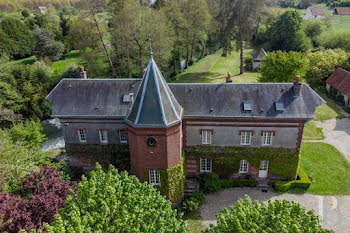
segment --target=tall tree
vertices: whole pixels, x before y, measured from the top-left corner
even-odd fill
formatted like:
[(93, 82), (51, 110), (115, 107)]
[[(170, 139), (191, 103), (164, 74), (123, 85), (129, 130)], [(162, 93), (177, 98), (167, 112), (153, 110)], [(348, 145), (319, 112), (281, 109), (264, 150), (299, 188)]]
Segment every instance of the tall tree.
[(95, 27), (96, 27), (98, 34), (99, 41), (100, 41), (102, 45), (105, 52), (107, 58), (109, 62), (111, 70), (112, 70), (113, 76), (116, 76), (117, 74), (114, 67), (109, 51), (105, 42), (104, 39), (105, 36), (99, 22), (98, 22), (96, 14), (102, 9), (105, 8), (106, 4), (105, 0), (85, 0), (85, 1), (87, 5), (89, 14), (88, 15), (93, 21)]
[(118, 75), (124, 77), (140, 77), (148, 61), (149, 56), (148, 37), (151, 36), (154, 55), (160, 68), (164, 70), (167, 66), (171, 55), (171, 50), (173, 46), (173, 30), (164, 14), (164, 12), (155, 10), (147, 6), (141, 6), (138, 1), (130, 1), (119, 13), (114, 14), (112, 22), (113, 34), (112, 32), (114, 50), (117, 62), (116, 64), (118, 68)]
[(223, 9), (224, 14), (228, 17), (224, 36), (224, 46), (227, 47), (225, 51), (230, 51), (231, 42), (232, 34), (236, 40), (236, 48), (240, 50), (240, 74), (244, 74), (244, 42), (251, 40), (255, 28), (259, 18), (264, 8), (266, 0), (236, 0), (232, 1), (226, 2), (225, 6), (229, 7), (229, 10)]
[(269, 39), (273, 50), (296, 51), (300, 51), (305, 52), (310, 48), (311, 44), (310, 39), (306, 37), (305, 33), (303, 31), (302, 26), (303, 20), (301, 15), (298, 11), (290, 10), (283, 13), (271, 26), (268, 30)]

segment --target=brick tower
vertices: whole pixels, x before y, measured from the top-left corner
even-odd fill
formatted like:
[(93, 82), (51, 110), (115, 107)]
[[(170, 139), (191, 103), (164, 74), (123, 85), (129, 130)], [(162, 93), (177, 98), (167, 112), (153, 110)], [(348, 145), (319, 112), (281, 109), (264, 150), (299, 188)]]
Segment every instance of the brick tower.
[(181, 163), (182, 143), (182, 114), (183, 110), (177, 101), (167, 84), (153, 59), (152, 51), (150, 48), (150, 60), (131, 109), (126, 117), (126, 121), (128, 125), (128, 132), (130, 151), (131, 162), (132, 168), (136, 175), (142, 180), (146, 180), (156, 186), (162, 186), (168, 184), (162, 184), (160, 176), (160, 171), (169, 169), (176, 165)]

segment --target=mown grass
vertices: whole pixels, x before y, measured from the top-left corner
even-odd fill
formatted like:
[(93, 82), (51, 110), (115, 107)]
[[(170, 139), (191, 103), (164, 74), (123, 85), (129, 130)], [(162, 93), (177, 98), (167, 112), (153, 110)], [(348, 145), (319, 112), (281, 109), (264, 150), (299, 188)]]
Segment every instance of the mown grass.
[(308, 175), (312, 175), (313, 181), (310, 187), (307, 191), (307, 193), (319, 195), (343, 195), (350, 194), (350, 165), (341, 153), (334, 147), (328, 144), (321, 142), (303, 142), (301, 149), (301, 166)]
[(305, 125), (303, 135), (303, 140), (323, 140), (325, 137), (322, 131), (322, 129), (317, 127), (314, 121), (310, 121)]
[(350, 16), (343, 16), (339, 17), (332, 17), (331, 20), (333, 23), (333, 29), (337, 31), (344, 31), (349, 32), (350, 30)]
[(81, 65), (85, 65), (86, 63), (80, 56), (80, 51), (78, 50), (74, 50), (69, 53), (62, 59), (58, 61), (53, 62), (50, 66), (52, 72), (51, 76), (54, 77), (61, 76), (67, 69), (70, 65), (75, 64), (80, 66)]
[(316, 108), (314, 120), (317, 121), (324, 121), (329, 120), (335, 118), (340, 118), (338, 119), (345, 118), (345, 117), (340, 111), (338, 107), (333, 100), (329, 99), (326, 95), (322, 93), (318, 93), (326, 102), (326, 104), (324, 104)]
[[(246, 72), (242, 75), (238, 75), (239, 73), (240, 59), (238, 51), (234, 51), (226, 57), (221, 57), (222, 51), (221, 49), (214, 54), (209, 55), (203, 59), (197, 62), (191, 66), (183, 72), (176, 76), (171, 82), (182, 83), (224, 83), (226, 80), (227, 73), (231, 72), (233, 76), (232, 77), (233, 82), (238, 83), (249, 83), (258, 81), (258, 73), (252, 72)], [(255, 50), (251, 49), (246, 49), (245, 52), (247, 54), (253, 54)]]
[(204, 228), (201, 224), (200, 216), (198, 210), (194, 211), (185, 215), (184, 216), (184, 220), (186, 220), (188, 224), (189, 229), (191, 233), (200, 233)]

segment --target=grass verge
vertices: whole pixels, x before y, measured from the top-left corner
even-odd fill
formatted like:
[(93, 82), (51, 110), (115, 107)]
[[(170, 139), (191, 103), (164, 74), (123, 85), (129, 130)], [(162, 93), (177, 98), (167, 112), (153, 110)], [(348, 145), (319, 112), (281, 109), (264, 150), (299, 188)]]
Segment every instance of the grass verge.
[(188, 226), (191, 233), (199, 233), (205, 228), (201, 225), (200, 216), (198, 210), (197, 210), (195, 211), (194, 211), (183, 216), (185, 217), (182, 218), (188, 222)]
[(322, 131), (322, 129), (317, 127), (314, 121), (310, 121), (305, 125), (303, 135), (303, 140), (321, 140), (325, 139), (325, 137)]
[(307, 193), (319, 195), (345, 195), (350, 194), (350, 165), (341, 153), (334, 147), (328, 144), (321, 142), (303, 142), (301, 149), (301, 163), (300, 165), (305, 172), (313, 177), (313, 181), (310, 187), (307, 191)]
[(321, 93), (318, 92), (318, 93), (326, 102), (326, 104), (324, 104), (316, 108), (314, 120), (317, 121), (324, 121), (329, 120), (333, 118), (337, 118), (341, 119), (346, 117), (340, 112), (339, 108), (334, 101), (327, 97), (325, 94)]

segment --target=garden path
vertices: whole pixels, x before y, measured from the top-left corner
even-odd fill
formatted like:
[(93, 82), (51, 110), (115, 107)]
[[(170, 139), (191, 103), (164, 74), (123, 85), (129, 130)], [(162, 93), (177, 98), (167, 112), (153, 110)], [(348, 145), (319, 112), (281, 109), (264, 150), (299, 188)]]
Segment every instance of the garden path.
[(314, 210), (315, 214), (321, 216), (323, 222), (323, 226), (328, 229), (331, 229), (338, 233), (348, 233), (350, 228), (350, 196), (323, 196), (308, 194), (279, 194), (270, 191), (266, 193), (261, 191), (261, 190), (249, 188), (231, 188), (213, 194), (207, 195), (205, 203), (199, 207), (199, 211), (201, 219), (201, 223), (207, 228), (210, 224), (216, 224), (216, 219), (215, 215), (219, 213), (224, 208), (234, 205), (237, 200), (244, 197), (245, 194), (249, 195), (252, 200), (257, 200), (265, 202), (269, 200), (282, 200), (284, 199), (297, 202), (303, 205), (308, 210)]

